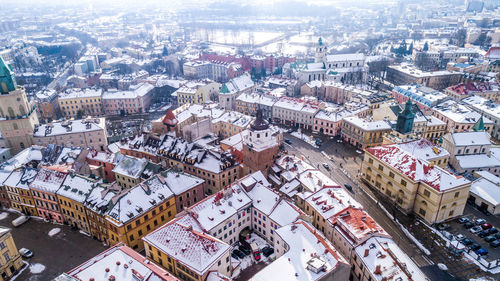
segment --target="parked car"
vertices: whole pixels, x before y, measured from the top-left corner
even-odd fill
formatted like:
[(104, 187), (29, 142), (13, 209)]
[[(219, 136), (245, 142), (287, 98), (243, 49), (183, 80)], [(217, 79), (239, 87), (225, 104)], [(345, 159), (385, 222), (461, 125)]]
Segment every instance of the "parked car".
[(15, 227), (17, 227), (23, 224), (29, 220), (29, 217), (27, 216), (21, 216), (17, 218), (12, 221), (12, 225)]
[(233, 251), (233, 254), (236, 254), (240, 259), (245, 257), (245, 256), (240, 250), (236, 249)]
[(344, 184), (344, 185), (346, 189), (352, 192), (353, 191), (353, 187), (351, 185), (347, 183)]
[(481, 248), (481, 246), (479, 244), (475, 243), (474, 243), (470, 245), (469, 248), (470, 250), (475, 251)]
[(496, 239), (500, 239), (500, 233), (497, 233), (494, 235)]
[(479, 248), (481, 249), (475, 250), (476, 254), (480, 255), (481, 256), (486, 255), (488, 254), (488, 250), (484, 248)]
[(330, 170), (330, 165), (329, 167), (328, 163), (322, 163), (323, 167), (327, 170)]
[(490, 246), (495, 248), (500, 246), (500, 239), (499, 241), (498, 239), (490, 243)]
[(22, 248), (18, 250), (21, 255), (22, 256), (26, 258), (30, 258), (33, 257), (33, 252), (26, 248)]
[(473, 227), (474, 225), (474, 223), (470, 222), (468, 222), (464, 224), (464, 227), (467, 229), (469, 229)]
[(317, 146), (321, 146), (322, 144), (322, 140), (321, 139), (317, 139), (316, 138), (315, 143)]
[(484, 229), (484, 230), (489, 229), (493, 227), (492, 225), (488, 223), (485, 223), (480, 226)]
[(246, 255), (248, 255), (252, 252), (251, 251), (250, 249), (246, 247), (241, 246), (240, 245), (239, 250)]
[(250, 244), (252, 251), (252, 253), (256, 261), (259, 261), (261, 259), (260, 252), (259, 248), (258, 248), (257, 244), (253, 243)]
[(482, 230), (481, 226), (477, 225), (479, 226), (475, 226), (469, 229), (470, 232), (474, 234), (476, 234), (480, 232), (481, 230), (482, 232)]
[(263, 255), (266, 257), (268, 257), (274, 253), (274, 249), (268, 246), (267, 246), (263, 248), (262, 251)]
[(237, 260), (240, 258), (233, 252), (231, 255), (231, 257)]
[(466, 217), (462, 217), (458, 219), (458, 222), (462, 224), (464, 224), (471, 221), (470, 220), (470, 219)]
[(450, 225), (443, 223), (444, 224), (439, 224), (437, 228), (439, 229), (437, 230), (446, 230), (450, 228)]
[(492, 242), (496, 240), (497, 240), (494, 235), (490, 235), (486, 237), (485, 236), (485, 241), (488, 242)]
[(494, 227), (493, 227), (489, 229), (489, 233), (491, 234), (495, 234), (498, 233), (498, 229)]
[(487, 221), (485, 219), (479, 218), (475, 220), (475, 224), (477, 225), (481, 225), (487, 223)]
[(461, 234), (459, 234), (455, 236), (455, 239), (459, 241), (461, 241), (465, 239), (466, 238), (465, 235)]
[(473, 240), (469, 238), (466, 238), (464, 239), (460, 242), (466, 246), (473, 244), (474, 242)]
[(489, 231), (488, 230), (484, 230), (482, 231), (481, 231), (478, 233), (476, 234), (480, 237), (483, 238), (489, 235)]

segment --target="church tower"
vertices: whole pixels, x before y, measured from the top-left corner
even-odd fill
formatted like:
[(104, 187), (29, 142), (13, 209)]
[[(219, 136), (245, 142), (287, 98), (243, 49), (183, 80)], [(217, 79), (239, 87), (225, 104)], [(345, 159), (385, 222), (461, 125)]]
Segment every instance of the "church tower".
[(0, 56), (0, 131), (7, 147), (11, 148), (11, 154), (15, 154), (27, 147), (33, 145), (33, 134), (35, 127), (39, 122), (36, 112), (35, 105), (30, 105), (27, 98), (24, 87), (16, 85), (14, 74), (10, 66), (6, 64), (4, 60)]
[(412, 104), (411, 99), (408, 99), (408, 100), (405, 105), (405, 109), (399, 113), (397, 120), (396, 126), (396, 130), (400, 133), (404, 134), (412, 132), (415, 115), (412, 111)]
[(280, 131), (274, 132), (270, 127), (268, 122), (263, 118), (262, 109), (258, 108), (256, 115), (256, 119), (250, 125), (249, 133), (245, 138), (243, 142), (243, 163), (248, 169), (249, 174), (258, 171), (262, 171), (263, 175), (267, 175), (269, 169), (273, 164), (278, 153), (279, 146), (276, 133)]
[(318, 44), (316, 48), (315, 55), (315, 62), (317, 63), (326, 61), (327, 48), (323, 43), (323, 41), (321, 37), (320, 37), (318, 41)]

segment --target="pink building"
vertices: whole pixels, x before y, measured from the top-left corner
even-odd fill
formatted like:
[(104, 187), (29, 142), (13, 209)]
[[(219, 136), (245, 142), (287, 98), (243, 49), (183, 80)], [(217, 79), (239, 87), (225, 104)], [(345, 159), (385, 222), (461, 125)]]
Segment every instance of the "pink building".
[(109, 91), (103, 94), (102, 100), (105, 114), (115, 115), (122, 114), (126, 114), (141, 113), (146, 112), (149, 108), (151, 104), (153, 98), (154, 86), (148, 83), (142, 83), (137, 85), (133, 86), (132, 85), (128, 91)]
[(60, 188), (65, 179), (66, 174), (58, 171), (42, 168), (38, 173), (30, 186), (37, 210), (40, 217), (59, 223), (63, 223), (63, 219), (56, 195), (57, 190)]

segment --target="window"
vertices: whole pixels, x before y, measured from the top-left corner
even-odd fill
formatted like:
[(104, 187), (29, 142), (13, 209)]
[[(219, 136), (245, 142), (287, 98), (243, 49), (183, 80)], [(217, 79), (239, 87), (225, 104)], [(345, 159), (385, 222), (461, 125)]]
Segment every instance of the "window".
[(424, 209), (420, 208), (419, 213), (421, 215), (425, 217), (426, 211)]
[(383, 171), (383, 166), (379, 164), (378, 169), (381, 171)]
[(7, 253), (3, 253), (5, 254), (3, 255), (6, 262), (10, 261), (10, 257), (8, 251)]
[(6, 247), (4, 242), (1, 242), (0, 245), (0, 249), (4, 249)]
[(406, 187), (407, 186), (407, 182), (406, 181), (402, 179), (400, 183), (402, 183), (400, 184)]
[(430, 197), (430, 191), (426, 189), (425, 189), (423, 193), (425, 195), (423, 196)]
[(389, 177), (394, 178), (395, 176), (393, 172), (389, 172)]
[(457, 192), (454, 194), (454, 198), (458, 198), (460, 193), (461, 192)]

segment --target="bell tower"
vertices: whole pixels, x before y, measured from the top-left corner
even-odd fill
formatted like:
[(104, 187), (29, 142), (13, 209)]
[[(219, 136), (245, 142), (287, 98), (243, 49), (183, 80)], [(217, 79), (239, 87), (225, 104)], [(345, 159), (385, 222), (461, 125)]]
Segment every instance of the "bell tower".
[(323, 41), (321, 37), (320, 37), (317, 44), (315, 54), (315, 62), (317, 63), (326, 61), (327, 48), (323, 43)]
[(5, 141), (7, 147), (11, 148), (11, 154), (15, 154), (27, 147), (33, 145), (33, 136), (36, 125), (39, 123), (36, 111), (35, 105), (29, 103), (23, 86), (17, 86), (15, 79), (14, 74), (10, 66), (6, 64), (4, 60), (0, 56), (0, 131)]

